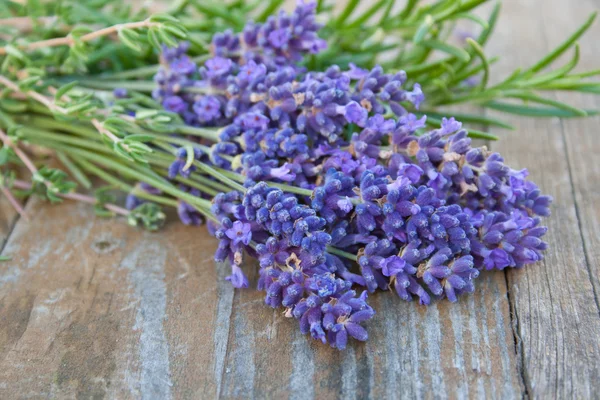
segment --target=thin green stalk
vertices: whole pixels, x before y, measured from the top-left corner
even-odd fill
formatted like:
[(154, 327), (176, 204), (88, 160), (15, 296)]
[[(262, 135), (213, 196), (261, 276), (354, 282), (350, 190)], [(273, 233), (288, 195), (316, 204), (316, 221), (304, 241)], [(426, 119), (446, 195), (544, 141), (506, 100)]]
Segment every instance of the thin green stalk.
[[(199, 169), (207, 174), (212, 176), (217, 179), (224, 184), (229, 185), (232, 189), (237, 190), (243, 193), (246, 193), (246, 188), (241, 185), (220, 172), (216, 170), (216, 167), (211, 167), (199, 161), (193, 160), (193, 165)], [(156, 143), (166, 150), (172, 152), (173, 155), (177, 151), (174, 149), (170, 149), (159, 143)]]
[[(197, 179), (192, 180), (192, 179), (182, 177), (178, 175), (175, 180), (188, 186), (198, 189), (204, 193), (209, 195), (214, 196), (221, 192), (223, 188), (222, 184), (219, 189), (215, 189), (201, 183), (199, 183)], [(164, 176), (167, 176), (167, 173), (165, 171)]]
[(61, 162), (69, 171), (78, 182), (87, 189), (89, 189), (92, 187), (92, 183), (89, 180), (85, 174), (65, 153), (61, 151), (57, 151), (56, 154), (58, 158)]
[(194, 165), (202, 171), (209, 175), (210, 175), (224, 183), (228, 184), (230, 186), (234, 189), (239, 191), (245, 193), (247, 189), (243, 186), (221, 173), (216, 169), (198, 161), (194, 161)]
[(44, 130), (50, 129), (54, 129), (77, 135), (91, 138), (95, 140), (99, 138), (98, 132), (93, 128), (72, 122), (60, 121), (52, 118), (32, 115), (27, 115), (22, 118), (16, 116), (18, 120), (21, 120), (26, 123)]
[(213, 130), (208, 128), (200, 128), (191, 126), (183, 125), (177, 125), (173, 127), (175, 132), (177, 133), (200, 137), (208, 139), (215, 142), (219, 142), (219, 135), (221, 128), (217, 130)]
[(327, 250), (328, 252), (335, 255), (346, 258), (353, 261), (357, 262), (357, 256), (350, 253), (344, 251), (328, 245)]
[(177, 207), (178, 203), (175, 199), (168, 198), (148, 193), (142, 189), (139, 189), (131, 185), (124, 182), (84, 159), (77, 157), (76, 162), (81, 165), (81, 167), (112, 185), (126, 192), (130, 192), (136, 196), (160, 204), (173, 207)]
[[(134, 80), (130, 81), (116, 80), (94, 79), (81, 77), (77, 81), (80, 86), (95, 89), (104, 89), (113, 90), (118, 88), (123, 89), (137, 91), (144, 93), (149, 93), (158, 87), (154, 81), (141, 81)], [(181, 90), (187, 93), (210, 94), (221, 93), (210, 87), (205, 88), (199, 87), (182, 87)]]
[(115, 154), (112, 150), (102, 143), (79, 138), (53, 132), (45, 132), (38, 129), (28, 127), (24, 127), (19, 130), (24, 136), (26, 138), (35, 142), (39, 139), (42, 141), (53, 141), (65, 144), (69, 144), (104, 153), (111, 154)]
[(194, 196), (186, 192), (180, 190), (148, 174), (141, 174), (137, 171), (127, 166), (113, 160), (94, 153), (89, 152), (85, 150), (77, 149), (73, 148), (69, 149), (57, 144), (56, 147), (64, 150), (68, 150), (73, 154), (102, 165), (108, 168), (118, 172), (133, 179), (146, 182), (148, 184), (153, 186), (158, 189), (175, 197), (183, 200), (192, 205), (202, 206), (210, 208), (210, 201)]
[[(137, 78), (145, 78), (153, 75), (157, 73), (160, 67), (160, 64), (157, 64), (128, 70), (121, 72), (113, 73), (109, 73), (98, 75), (98, 78), (104, 79), (105, 78), (109, 78), (112, 80), (128, 79)], [(192, 62), (193, 61), (197, 63), (202, 63), (209, 59), (212, 56), (209, 54), (202, 55), (192, 58)]]

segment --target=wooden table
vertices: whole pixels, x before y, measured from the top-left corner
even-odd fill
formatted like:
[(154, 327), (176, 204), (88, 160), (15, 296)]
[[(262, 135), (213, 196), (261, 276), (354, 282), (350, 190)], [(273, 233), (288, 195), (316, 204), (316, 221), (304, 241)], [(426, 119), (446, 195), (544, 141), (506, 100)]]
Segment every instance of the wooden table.
[[(159, 233), (145, 233), (121, 222), (98, 219), (86, 205), (66, 204), (51, 206), (32, 198), (26, 206), (31, 221), (18, 220), (3, 198), (0, 202), (0, 248), (14, 259), (0, 264), (0, 399), (56, 397), (77, 398), (299, 398), (495, 398), (587, 398), (600, 396), (600, 321), (598, 300), (600, 259), (600, 117), (582, 120), (510, 119), (518, 129), (500, 133), (502, 140), (491, 147), (503, 153), (511, 165), (530, 168), (532, 179), (555, 198), (552, 217), (548, 219), (550, 248), (544, 261), (520, 271), (486, 273), (478, 280), (476, 293), (453, 304), (439, 302), (428, 308), (402, 301), (386, 292), (371, 296), (377, 315), (368, 327), (371, 338), (365, 345), (353, 342), (345, 352), (335, 351), (300, 334), (295, 321), (284, 318), (281, 311), (264, 307), (261, 294), (251, 290), (234, 291), (224, 279), (228, 269), (211, 261), (216, 242), (202, 229), (187, 228), (173, 222)], [(505, 1), (501, 20), (487, 52), (503, 56), (494, 70), (494, 78), (504, 77), (518, 65), (530, 65), (568, 35), (600, 4), (598, 0), (563, 1), (559, 0)], [(600, 67), (600, 23), (581, 42), (582, 63), (589, 69)], [(587, 108), (600, 108), (599, 98), (553, 93), (554, 98)]]

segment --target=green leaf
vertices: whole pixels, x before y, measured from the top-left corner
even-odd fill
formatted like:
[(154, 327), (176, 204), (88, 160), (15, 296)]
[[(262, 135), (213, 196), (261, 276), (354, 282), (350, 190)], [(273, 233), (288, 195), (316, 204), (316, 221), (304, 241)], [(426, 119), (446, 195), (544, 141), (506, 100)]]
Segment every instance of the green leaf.
[(362, 14), (348, 25), (343, 28), (347, 29), (351, 29), (359, 27), (368, 20), (382, 8), (382, 7), (391, 2), (393, 3), (393, 1), (387, 0), (380, 0), (377, 2), (367, 10), (360, 13)]
[(472, 138), (478, 139), (491, 140), (497, 141), (500, 138), (496, 135), (492, 134), (491, 133), (465, 127), (468, 133), (468, 136)]
[[(404, 8), (400, 13), (399, 15), (399, 19), (402, 20), (406, 19), (410, 15), (414, 8), (417, 4), (419, 0), (408, 0), (407, 3)], [(395, 4), (395, 1), (391, 2)]]
[(587, 116), (587, 113), (583, 110), (558, 101), (538, 96), (532, 93), (524, 93), (520, 94), (511, 94), (507, 97), (517, 98), (524, 101), (528, 101), (538, 103), (544, 105), (548, 105), (560, 109), (571, 112), (579, 116)]
[(182, 26), (170, 24), (164, 24), (161, 28), (168, 32), (172, 35), (180, 39), (186, 39), (188, 36), (187, 32)]
[(468, 52), (463, 49), (449, 44), (442, 41), (431, 39), (433, 40), (424, 40), (417, 43), (420, 45), (429, 48), (444, 52), (453, 56), (463, 62), (469, 62), (471, 57)]
[(600, 69), (596, 69), (596, 70), (587, 71), (582, 73), (572, 74), (571, 73), (570, 77), (575, 78), (585, 78), (600, 75)]
[(141, 110), (136, 110), (135, 120), (143, 120), (154, 116), (158, 114), (160, 110), (143, 109)]
[(489, 29), (489, 22), (482, 18), (477, 15), (470, 13), (458, 13), (453, 16), (453, 19), (468, 19), (478, 24), (485, 30)]
[(88, 100), (80, 103), (79, 104), (75, 104), (66, 108), (65, 111), (66, 114), (69, 115), (76, 113), (85, 111), (89, 111), (90, 109), (95, 107), (92, 103), (92, 102)]
[(56, 101), (60, 100), (60, 99), (78, 85), (78, 81), (73, 81), (62, 86), (57, 90), (54, 97)]
[(26, 91), (30, 90), (34, 85), (40, 81), (41, 77), (39, 76), (30, 76), (30, 77), (22, 79), (18, 81), (18, 86), (21, 90)]
[(410, 65), (403, 68), (404, 71), (408, 74), (422, 73), (430, 71), (439, 67), (443, 64), (452, 61), (451, 57), (427, 63), (418, 64), (410, 66)]
[[(397, 1), (393, 0), (387, 0), (387, 5), (384, 11), (382, 12), (382, 16), (378, 23), (378, 26), (381, 26), (385, 24), (390, 17), (392, 12), (392, 10)], [(415, 2), (415, 0), (409, 0), (409, 4), (411, 2)]]
[(286, 0), (270, 0), (268, 4), (260, 15), (255, 19), (259, 22), (263, 22), (266, 21), (268, 17), (272, 15), (285, 1)]
[(146, 202), (131, 211), (128, 217), (128, 223), (133, 226), (136, 226), (141, 223), (145, 229), (152, 231), (158, 230), (159, 228), (163, 226), (166, 219), (166, 215), (162, 211), (159, 206), (153, 203)]
[(1, 255), (0, 256), (0, 262), (5, 262), (13, 260), (11, 256)]
[(149, 142), (155, 139), (155, 135), (141, 134), (132, 134), (134, 135), (129, 135), (124, 138), (125, 143), (134, 142)]
[[(484, 107), (490, 108), (499, 111), (512, 114), (530, 117), (558, 117), (563, 118), (580, 117), (581, 115), (577, 113), (563, 109), (554, 108), (519, 105), (495, 101), (484, 103)], [(597, 115), (599, 114), (598, 110), (584, 110), (588, 116)]]
[(0, 108), (5, 111), (12, 113), (23, 113), (28, 109), (28, 105), (25, 102), (11, 99), (1, 99), (0, 97)]
[(419, 44), (424, 38), (430, 30), (432, 26), (433, 26), (435, 22), (432, 16), (427, 14), (423, 22), (419, 27), (415, 33), (413, 37), (413, 41), (415, 44)]
[(70, 35), (71, 36), (75, 38), (78, 38), (85, 35), (93, 32), (92, 28), (88, 26), (78, 25), (71, 30)]
[[(369, 51), (378, 53), (384, 51), (381, 47), (380, 43), (381, 44), (385, 36), (384, 30), (379, 28), (375, 30), (375, 32), (360, 44), (360, 49), (364, 51)], [(395, 48), (396, 46), (392, 44), (391, 48)]]
[(105, 120), (103, 122), (104, 127), (114, 133), (117, 133), (124, 129), (128, 128), (130, 126), (129, 122), (126, 121), (121, 118), (114, 116), (110, 117), (109, 117)]
[(480, 84), (480, 90), (483, 91), (487, 86), (489, 78), (490, 72), (489, 64), (487, 60), (483, 49), (478, 42), (470, 38), (467, 38), (466, 41), (473, 49), (480, 59), (483, 67), (483, 73), (484, 71), (483, 77)]
[(24, 53), (20, 50), (13, 46), (9, 44), (4, 47), (5, 50), (7, 54), (12, 56), (21, 61), (25, 61), (26, 57)]
[(488, 20), (488, 29), (483, 30), (483, 31), (478, 38), (478, 43), (483, 47), (484, 47), (492, 33), (497, 23), (501, 7), (501, 2), (496, 2)]
[(178, 19), (168, 14), (162, 13), (158, 13), (160, 14), (155, 14), (151, 16), (149, 20), (154, 23), (161, 23), (168, 22), (179, 23)]
[(194, 148), (190, 145), (183, 146), (186, 150), (186, 162), (183, 168), (184, 171), (187, 171), (193, 164), (195, 160)]
[(570, 62), (563, 66), (547, 74), (545, 74), (536, 78), (527, 79), (520, 83), (519, 86), (524, 87), (535, 87), (542, 84), (547, 82), (551, 83), (551, 84), (571, 71), (576, 67), (579, 61), (580, 53), (578, 44), (575, 44), (575, 50), (574, 55)]
[(565, 90), (582, 92), (591, 93), (600, 93), (600, 82), (576, 82), (564, 79), (548, 83), (544, 85), (537, 88), (539, 90)]
[(339, 27), (343, 25), (347, 18), (352, 14), (359, 2), (359, 0), (348, 0), (346, 4), (346, 6), (341, 13), (336, 21), (335, 25)]
[(163, 43), (169, 47), (176, 47), (178, 43), (177, 42), (168, 32), (163, 29), (159, 28), (158, 31), (158, 35), (162, 43)]
[(120, 141), (118, 142), (114, 142), (113, 147), (113, 149), (117, 154), (130, 161), (135, 161), (132, 157), (130, 153), (124, 148), (124, 143)]
[[(450, 114), (454, 117), (459, 121), (463, 122), (474, 123), (502, 128), (512, 130), (516, 129), (511, 125), (506, 123), (498, 119), (492, 117), (480, 115), (464, 113), (459, 113), (452, 111)], [(420, 110), (419, 115), (425, 115), (433, 117), (439, 119), (448, 116), (439, 111), (427, 110)]]
[(118, 34), (120, 41), (128, 47), (137, 52), (141, 52), (141, 46), (139, 41), (140, 39), (140, 35), (132, 29), (123, 28), (118, 30)]
[(597, 15), (597, 12), (593, 12), (583, 25), (579, 28), (568, 38), (556, 48), (528, 70), (524, 71), (524, 75), (532, 74), (542, 69), (551, 63), (562, 54), (569, 48), (587, 31), (594, 21)]
[(148, 41), (156, 50), (161, 51), (161, 45), (159, 37), (156, 29), (152, 28), (150, 30), (149, 28), (147, 35)]
[(11, 153), (12, 151), (9, 147), (5, 146), (1, 148), (0, 149), (0, 166), (7, 164), (11, 157)]
[[(151, 148), (142, 142), (141, 141), (137, 141), (133, 140), (135, 141), (125, 141), (130, 150), (138, 154), (152, 153), (153, 152), (152, 148)], [(142, 136), (144, 135), (139, 135)]]

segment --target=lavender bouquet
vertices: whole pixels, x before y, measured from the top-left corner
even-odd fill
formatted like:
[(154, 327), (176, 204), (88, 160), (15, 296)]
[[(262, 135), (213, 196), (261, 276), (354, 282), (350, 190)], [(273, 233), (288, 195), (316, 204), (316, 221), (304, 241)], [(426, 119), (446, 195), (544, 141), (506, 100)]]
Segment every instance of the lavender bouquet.
[[(574, 44), (592, 22), (593, 17), (556, 50), (528, 70), (520, 70), (495, 86), (488, 87), (489, 62), (482, 49), (498, 17), (498, 5), (487, 22), (469, 12), (485, 1), (440, 1), (422, 7), (412, 0), (399, 12), (394, 12), (394, 1), (380, 0), (360, 14), (353, 0), (338, 14), (321, 2), (299, 2), (294, 12), (273, 14), (282, 1), (270, 1), (261, 11), (257, 2), (237, 1), (230, 5), (207, 5), (203, 2), (179, 1), (167, 12), (136, 22), (127, 22), (147, 10), (133, 11), (114, 2), (65, 3), (53, 11), (40, 6), (9, 4), (3, 26), (0, 109), (0, 190), (22, 214), (20, 196), (38, 195), (53, 202), (71, 199), (92, 203), (100, 216), (124, 215), (130, 224), (158, 230), (167, 216), (160, 207), (172, 207), (185, 225), (204, 225), (219, 240), (214, 259), (232, 272), (227, 278), (236, 289), (250, 287), (245, 272), (257, 264), (244, 262), (245, 257), (257, 258), (260, 270), (257, 288), (265, 294), (265, 303), (298, 320), (302, 332), (342, 350), (350, 337), (363, 341), (369, 336), (362, 325), (376, 314), (367, 302), (368, 293), (391, 290), (401, 299), (427, 305), (437, 300), (457, 301), (460, 295), (474, 291), (477, 276), (487, 270), (522, 267), (540, 260), (546, 247), (541, 217), (549, 216), (550, 201), (528, 177), (527, 169), (517, 170), (505, 164), (501, 155), (471, 144), (473, 138), (493, 140), (495, 135), (469, 128), (468, 124), (508, 127), (504, 121), (468, 114), (446, 118), (438, 106), (466, 102), (513, 113), (568, 117), (591, 113), (533, 94), (533, 90), (562, 89), (595, 92), (599, 85), (584, 80), (597, 72), (571, 74), (579, 52), (568, 65), (545, 74), (542, 70)], [(483, 28), (480, 35), (459, 48), (442, 39), (446, 24), (460, 18), (475, 20)], [(358, 48), (348, 43), (347, 33), (360, 31), (367, 36)], [(201, 14), (192, 25), (174, 17), (187, 14), (190, 6)], [(127, 193), (124, 207), (115, 203), (115, 190)], [(396, 35), (403, 47), (388, 45), (384, 38)], [(543, 106), (518, 105), (504, 100), (519, 99)], [(379, 54), (392, 50), (391, 61), (379, 62)], [(433, 50), (447, 55), (436, 61), (427, 60)], [(327, 27), (318, 24), (319, 13), (330, 17)], [(39, 41), (18, 39), (23, 30)], [(245, 15), (256, 15), (256, 22), (241, 23)], [(62, 168), (50, 168), (49, 157), (55, 158)], [(107, 28), (92, 28), (109, 21), (117, 22)], [(66, 37), (58, 35), (63, 28), (71, 31)], [(94, 195), (75, 190), (79, 185)], [(150, 63), (158, 53), (159, 65)]]

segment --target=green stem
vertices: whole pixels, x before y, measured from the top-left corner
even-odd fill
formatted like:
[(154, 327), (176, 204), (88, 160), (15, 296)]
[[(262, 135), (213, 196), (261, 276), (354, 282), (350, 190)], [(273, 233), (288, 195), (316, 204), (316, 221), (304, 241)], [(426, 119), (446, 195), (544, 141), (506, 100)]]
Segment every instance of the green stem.
[(126, 192), (130, 192), (136, 196), (148, 200), (161, 204), (173, 207), (177, 207), (178, 203), (175, 199), (167, 198), (163, 196), (153, 195), (143, 190), (124, 182), (84, 159), (77, 157), (76, 162), (84, 169), (110, 184)]
[(74, 155), (95, 162), (120, 173), (132, 179), (142, 181), (174, 197), (181, 199), (194, 206), (204, 207), (210, 209), (210, 201), (192, 195), (180, 190), (165, 182), (149, 174), (140, 174), (139, 170), (137, 171), (106, 157), (80, 149), (70, 148), (59, 145), (54, 146), (63, 150), (67, 150)]
[(92, 184), (87, 177), (79, 168), (65, 153), (61, 151), (57, 151), (56, 154), (58, 158), (61, 162), (71, 173), (76, 180), (83, 186), (87, 189), (90, 189), (92, 186)]
[(331, 246), (327, 246), (327, 251), (332, 254), (346, 258), (353, 261), (357, 262), (357, 256), (350, 253), (344, 251)]
[[(96, 89), (108, 89), (113, 90), (119, 88), (136, 91), (150, 93), (159, 86), (154, 81), (125, 81), (115, 80), (117, 81), (100, 79), (81, 78), (77, 80), (79, 86)], [(180, 91), (188, 93), (210, 94), (221, 93), (209, 87), (205, 88), (197, 87), (182, 87)]]
[(184, 134), (194, 136), (205, 138), (215, 142), (219, 142), (219, 134), (222, 129), (215, 130), (204, 128), (200, 128), (184, 125), (178, 125), (173, 127), (176, 133)]
[[(102, 74), (97, 76), (99, 79), (109, 78), (113, 80), (121, 79), (142, 78), (148, 77), (153, 75), (157, 73), (160, 67), (160, 64), (157, 64), (128, 70), (122, 72)], [(192, 58), (192, 62), (193, 61), (197, 63), (202, 63), (209, 59), (212, 56), (209, 54), (202, 55)]]
[(205, 164), (198, 161), (194, 161), (194, 166), (198, 167), (202, 171), (209, 175), (210, 175), (224, 183), (228, 184), (230, 186), (234, 189), (239, 191), (242, 193), (246, 193), (247, 189), (245, 187), (231, 179), (227, 176), (219, 172), (216, 167), (211, 167)]

